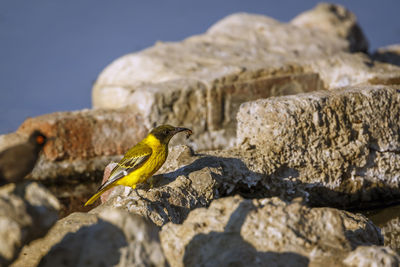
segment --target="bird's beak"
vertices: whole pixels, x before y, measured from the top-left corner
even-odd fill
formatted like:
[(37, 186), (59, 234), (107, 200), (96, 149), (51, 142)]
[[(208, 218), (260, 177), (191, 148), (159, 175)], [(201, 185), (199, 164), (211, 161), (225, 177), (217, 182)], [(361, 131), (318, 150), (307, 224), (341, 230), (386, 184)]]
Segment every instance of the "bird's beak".
[(192, 130), (188, 129), (189, 128), (176, 127), (174, 131), (173, 132), (174, 136), (177, 133), (182, 132), (186, 132), (186, 137), (189, 138), (189, 136), (193, 134)]

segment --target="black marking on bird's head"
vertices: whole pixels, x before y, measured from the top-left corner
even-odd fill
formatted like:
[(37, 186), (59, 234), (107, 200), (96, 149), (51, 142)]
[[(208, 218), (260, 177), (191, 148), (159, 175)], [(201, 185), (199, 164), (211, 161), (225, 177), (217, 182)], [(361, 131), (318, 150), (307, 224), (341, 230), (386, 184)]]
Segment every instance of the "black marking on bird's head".
[(163, 143), (168, 143), (171, 138), (176, 134), (180, 132), (187, 132), (187, 137), (189, 137), (192, 133), (192, 131), (190, 129), (181, 127), (176, 127), (169, 125), (162, 125), (153, 129), (150, 133)]
[(29, 138), (29, 142), (39, 147), (43, 147), (46, 143), (48, 140), (48, 138), (43, 133), (38, 130), (36, 130), (32, 132)]

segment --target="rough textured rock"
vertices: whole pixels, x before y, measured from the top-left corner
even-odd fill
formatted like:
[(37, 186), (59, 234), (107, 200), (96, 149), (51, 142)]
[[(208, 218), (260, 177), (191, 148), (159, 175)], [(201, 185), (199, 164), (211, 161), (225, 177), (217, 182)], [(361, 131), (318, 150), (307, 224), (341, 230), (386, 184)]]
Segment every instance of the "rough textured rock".
[[(263, 167), (258, 172), (283, 179), (289, 177), (294, 178), (307, 186), (314, 205), (325, 205), (346, 206), (352, 204), (359, 208), (363, 202), (388, 201), (399, 198), (400, 156), (400, 90), (392, 87), (378, 86), (356, 87), (338, 90), (259, 100), (243, 104), (238, 114), (238, 142), (244, 148), (250, 148), (262, 155)], [(313, 196), (319, 197), (313, 200)]]
[[(148, 218), (162, 228), (163, 245), (171, 265), (262, 265), (267, 262), (275, 265), (309, 266), (398, 265), (399, 257), (388, 248), (379, 247), (383, 241), (378, 229), (363, 216), (328, 208), (308, 208), (304, 203), (315, 206), (367, 207), (378, 202), (399, 199), (400, 152), (400, 69), (394, 61), (352, 52), (368, 50), (368, 44), (352, 13), (338, 5), (322, 4), (311, 11), (303, 13), (287, 25), (260, 15), (234, 14), (218, 22), (205, 33), (177, 43), (160, 43), (141, 52), (127, 55), (115, 61), (102, 72), (93, 88), (93, 104), (99, 109), (56, 113), (29, 119), (13, 134), (0, 136), (0, 148), (22, 141), (35, 128), (57, 138), (47, 146), (30, 178), (42, 180), (61, 199), (75, 199), (67, 213), (84, 204), (85, 195), (94, 193), (100, 184), (87, 186), (87, 182), (100, 177), (105, 166), (137, 142), (155, 125), (166, 123), (192, 128), (195, 133), (187, 143), (197, 151), (219, 148), (224, 149), (196, 154), (186, 146), (173, 147), (167, 162), (154, 178), (155, 189), (142, 184), (137, 190), (119, 186), (101, 196), (103, 204), (87, 214), (75, 213), (59, 221), (44, 238), (25, 246), (14, 266), (96, 266), (167, 265), (158, 240), (158, 229), (143, 218)], [(398, 250), (398, 220), (381, 227), (385, 237), (384, 244)], [(14, 258), (22, 242), (8, 253)], [(183, 136), (172, 140), (171, 147), (182, 142)], [(245, 200), (239, 197), (225, 197), (238, 194), (253, 200)], [(237, 134), (239, 147), (234, 148)]]
[(395, 65), (400, 66), (400, 44), (394, 44), (396, 45), (392, 45), (380, 48), (373, 54), (373, 59), (377, 61), (386, 62)]
[[(252, 171), (251, 168), (262, 168), (263, 162), (254, 158), (260, 156), (248, 151), (242, 151), (238, 149), (234, 149), (227, 151), (218, 151), (196, 154), (187, 146), (177, 146), (172, 149), (166, 162), (153, 178), (154, 188), (150, 189), (146, 184), (138, 186), (137, 190), (122, 186), (118, 186), (105, 193), (102, 199), (103, 205), (114, 207), (123, 208), (131, 212), (148, 218), (161, 227), (167, 222), (182, 223), (192, 209), (208, 206), (214, 199), (235, 194), (240, 194), (249, 198), (279, 196), (284, 199), (290, 200), (300, 196), (306, 198), (308, 194), (305, 188), (295, 181), (288, 179), (283, 180), (267, 177), (263, 174)], [(98, 209), (94, 209), (90, 212), (96, 213)]]
[(384, 224), (383, 225), (379, 225), (382, 231), (382, 235), (384, 236), (384, 244), (389, 247), (396, 251), (399, 255), (400, 253), (400, 217), (398, 217), (390, 220)]
[[(76, 112), (66, 112), (50, 114), (27, 120), (16, 133), (21, 136), (27, 135), (35, 128), (39, 128), (47, 134), (57, 136), (57, 140), (46, 147), (45, 152), (32, 174), (35, 179), (62, 178), (66, 181), (87, 180), (94, 177), (100, 177), (104, 166), (112, 159), (111, 155), (122, 154), (156, 124), (169, 123), (193, 128), (195, 133), (189, 143), (195, 150), (232, 147), (235, 143), (236, 125), (236, 113), (241, 103), (249, 100), (345, 86), (362, 83), (387, 84), (400, 83), (400, 67), (374, 62), (364, 54), (349, 54), (349, 41), (344, 39), (342, 35), (328, 33), (321, 30), (281, 23), (265, 16), (245, 14), (234, 14), (218, 22), (202, 35), (191, 37), (179, 43), (160, 43), (141, 52), (124, 56), (107, 67), (99, 77), (93, 90), (93, 102), (95, 107), (130, 107), (113, 110), (87, 110)], [(349, 30), (355, 25), (355, 17), (341, 7), (337, 7), (332, 14), (335, 19), (344, 14), (343, 27)], [(0, 138), (0, 147), (6, 142), (12, 137), (8, 135)], [(172, 139), (172, 145), (183, 142), (181, 137)]]
[(36, 241), (24, 248), (19, 258), (12, 266), (36, 266), (39, 262), (39, 266), (135, 266), (165, 266), (166, 262), (162, 252), (158, 236), (158, 228), (150, 222), (138, 216), (130, 214), (124, 211), (116, 209), (102, 209), (98, 214), (74, 213), (59, 221), (49, 232), (45, 238)]
[[(339, 6), (320, 5), (314, 10), (327, 10), (334, 30), (326, 32), (312, 28), (281, 23), (265, 16), (245, 14), (235, 14), (223, 19), (210, 28), (205, 34), (191, 37), (179, 43), (160, 43), (139, 53), (130, 54), (118, 59), (103, 71), (93, 88), (93, 102), (95, 107), (115, 108), (129, 106), (129, 109), (107, 110), (91, 110), (50, 114), (27, 120), (16, 133), (26, 136), (33, 128), (39, 128), (46, 133), (60, 137), (53, 143), (46, 147), (45, 154), (32, 175), (36, 180), (63, 176), (68, 180), (84, 176), (100, 176), (101, 171), (112, 155), (123, 154), (129, 146), (139, 140), (152, 126), (166, 122), (193, 128), (195, 134), (189, 143), (195, 150), (229, 147), (235, 145), (236, 113), (242, 102), (266, 97), (304, 92), (362, 83), (387, 84), (400, 83), (400, 69), (394, 66), (371, 61), (366, 55), (349, 53), (349, 41), (345, 39), (356, 25), (354, 15)], [(183, 141), (179, 138), (174, 138), (172, 146)], [(12, 137), (8, 136), (0, 138), (4, 141)]]
[[(182, 223), (191, 209), (207, 206), (214, 199), (234, 194), (238, 194), (250, 198), (262, 198), (276, 196), (289, 201), (297, 197), (303, 197), (309, 204), (317, 206), (327, 205), (332, 206), (360, 208), (373, 207), (376, 203), (389, 202), (398, 196), (396, 159), (388, 161), (392, 166), (385, 166), (386, 160), (376, 158), (378, 167), (368, 164), (365, 173), (358, 172), (359, 176), (350, 181), (338, 182), (328, 179), (329, 175), (335, 175), (338, 170), (322, 169), (328, 171), (327, 178), (322, 180), (318, 174), (319, 169), (312, 169), (324, 162), (322, 156), (317, 157), (314, 166), (300, 165), (303, 169), (290, 165), (294, 160), (289, 157), (297, 153), (294, 149), (282, 150), (266, 150), (245, 142), (240, 148), (221, 151), (210, 151), (206, 153), (194, 154), (187, 146), (176, 147), (171, 150), (167, 161), (154, 178), (155, 187), (149, 190), (146, 185), (135, 191), (125, 187), (118, 187), (108, 196), (104, 198), (103, 202), (110, 198), (112, 200), (106, 204), (116, 207), (123, 207), (130, 211), (149, 218), (156, 224), (161, 226), (168, 222)], [(387, 170), (384, 175), (376, 177), (394, 177), (386, 181), (390, 185), (383, 186), (383, 178), (374, 184), (375, 174), (382, 170)], [(316, 145), (314, 149), (308, 148), (310, 153), (315, 150), (317, 154), (328, 156), (337, 152), (323, 154), (319, 152), (320, 146)], [(382, 155), (383, 159), (395, 157), (396, 153), (391, 151), (388, 156)], [(281, 143), (292, 144), (283, 137), (289, 135), (282, 135)], [(356, 157), (361, 155), (354, 152), (355, 157), (351, 159), (355, 162), (362, 159)], [(299, 102), (304, 103), (305, 96), (298, 96)], [(372, 117), (363, 121), (367, 125), (370, 119), (377, 121)], [(342, 151), (352, 152), (350, 148), (344, 147)], [(385, 99), (376, 95), (370, 99)], [(339, 163), (342, 168), (350, 163)], [(334, 168), (334, 164), (324, 164), (329, 167)], [(359, 186), (354, 189), (352, 182)], [(307, 155), (299, 156), (307, 160)], [(340, 95), (338, 91), (332, 95)], [(363, 146), (358, 141), (356, 145)], [(286, 129), (293, 129), (292, 125)], [(364, 101), (367, 106), (369, 101)], [(392, 118), (397, 118), (394, 113)], [(382, 132), (388, 131), (382, 128)], [(279, 155), (284, 152), (288, 154)]]
[[(117, 207), (122, 207), (130, 212), (144, 216), (150, 219), (156, 224), (160, 226), (170, 221), (177, 223), (181, 223), (192, 209), (208, 205), (213, 199), (219, 197), (218, 186), (219, 185), (212, 175), (221, 171), (221, 168), (217, 167), (213, 157), (209, 157), (203, 158), (198, 156), (194, 156), (190, 148), (186, 146), (179, 146), (172, 149), (166, 163), (157, 173), (161, 175), (157, 175), (152, 178), (154, 182), (154, 188), (150, 189), (145, 185), (139, 185), (137, 190), (133, 190), (129, 187), (119, 186), (108, 191), (102, 199), (103, 201), (111, 200), (102, 205)], [(97, 213), (98, 208), (92, 210), (93, 213)], [(193, 162), (200, 158), (200, 162)]]
[(298, 202), (287, 203), (277, 198), (247, 200), (237, 196), (224, 198), (213, 201), (208, 209), (200, 208), (191, 212), (185, 222), (181, 225), (169, 223), (164, 226), (160, 234), (161, 243), (170, 266), (256, 266), (267, 262), (271, 265), (298, 266), (317, 266), (322, 263), (326, 266), (340, 266), (344, 257), (358, 246), (378, 245), (382, 244), (382, 238), (379, 233), (379, 229), (363, 216), (330, 208), (309, 208)]
[(399, 106), (400, 94), (397, 88), (379, 86), (367, 86), (261, 100), (243, 104), (238, 116), (238, 137), (241, 147), (224, 151), (217, 151), (194, 155), (189, 149), (183, 147), (171, 151), (169, 158), (156, 179), (160, 182), (150, 191), (139, 190), (140, 197), (133, 191), (121, 187), (113, 196), (122, 195), (111, 205), (122, 206), (133, 212), (149, 217), (155, 224), (162, 225), (169, 221), (180, 224), (191, 209), (209, 204), (213, 199), (233, 194), (239, 194), (249, 197), (266, 197), (277, 196), (289, 200), (302, 195), (311, 205), (361, 208), (396, 199), (400, 196), (398, 183), (399, 179), (398, 153), (400, 136)]
[(262, 198), (276, 196), (286, 200), (302, 197), (312, 206), (330, 206), (352, 208), (365, 208), (397, 199), (400, 195), (398, 183), (399, 179), (398, 153), (400, 136), (400, 116), (398, 107), (400, 100), (398, 89), (381, 86), (365, 86), (332, 91), (323, 91), (306, 94), (260, 100), (243, 104), (238, 115), (239, 126), (238, 131), (240, 147), (222, 151), (212, 151), (195, 155), (188, 147), (179, 147), (172, 149), (168, 159), (155, 178), (155, 188), (135, 191), (124, 187), (117, 188), (109, 195), (113, 200), (108, 205), (120, 207), (149, 218), (157, 225), (163, 225), (168, 222), (181, 223), (192, 209), (206, 206), (214, 199), (234, 194), (238, 194), (251, 198)]
[[(168, 123), (174, 125), (183, 125), (192, 129), (194, 133), (190, 144), (196, 149), (208, 149), (222, 147), (233, 146), (235, 131), (235, 115), (240, 103), (249, 100), (284, 94), (291, 94), (322, 89), (322, 83), (319, 79), (318, 75), (299, 69), (298, 74), (293, 66), (286, 69), (275, 70), (280, 73), (270, 77), (259, 73), (247, 74), (242, 79), (238, 76), (224, 77), (219, 80), (214, 80), (212, 85), (208, 86), (204, 82), (197, 81), (198, 78), (168, 81), (158, 84), (145, 84), (134, 90), (129, 89), (128, 96), (116, 100), (121, 100), (125, 103), (113, 104), (120, 106), (126, 106), (143, 115), (146, 127), (152, 127), (156, 124)], [(168, 48), (160, 45), (155, 54), (169, 54)], [(109, 100), (115, 98), (114, 88), (110, 88), (110, 94), (114, 96), (106, 96), (101, 93), (101, 97)], [(173, 138), (172, 145), (182, 142), (182, 138)], [(216, 67), (211, 71), (216, 72), (218, 68)], [(101, 106), (96, 104), (94, 99), (94, 106)], [(248, 75), (254, 77), (245, 77)], [(100, 90), (109, 90), (103, 88)], [(96, 93), (93, 98), (96, 99)], [(240, 73), (239, 69), (236, 73)]]
[[(40, 129), (45, 135), (57, 138), (48, 144), (44, 150), (44, 154), (49, 161), (56, 161), (90, 159), (95, 157), (102, 156), (118, 155), (122, 154), (134, 144), (141, 140), (147, 134), (148, 129), (144, 127), (142, 116), (127, 109), (113, 110), (84, 110), (73, 112), (58, 112), (27, 119), (19, 128), (17, 133), (29, 135), (34, 129)], [(33, 176), (41, 176), (37, 169)]]
[(400, 206), (396, 205), (381, 209), (368, 212), (368, 216), (374, 224), (381, 228), (381, 232), (384, 237), (384, 244), (394, 250), (400, 255)]
[(141, 115), (130, 110), (125, 109), (113, 110), (84, 110), (72, 112), (58, 112), (27, 119), (19, 128), (16, 133), (0, 136), (0, 148), (5, 148), (16, 143), (24, 142), (33, 130), (38, 129), (50, 137), (55, 137), (55, 140), (48, 142), (35, 167), (28, 178), (41, 181), (54, 194), (60, 199), (62, 206), (61, 217), (74, 211), (86, 209), (82, 207), (83, 198), (98, 188), (90, 183), (101, 177), (104, 168), (110, 160), (117, 160), (132, 146), (142, 139), (148, 132)]
[(374, 61), (366, 55), (361, 53), (353, 54), (349, 55), (348, 53), (340, 52), (333, 56), (321, 59), (314, 60), (309, 62), (309, 67), (319, 74), (328, 90), (335, 90), (338, 88), (364, 84), (370, 84), (374, 85), (378, 84), (393, 85), (400, 85), (399, 67)]
[(10, 184), (0, 187), (0, 266), (7, 266), (18, 254), (22, 246), (46, 234), (49, 229), (56, 221), (58, 217), (57, 214), (59, 208), (59, 204), (56, 198), (52, 195), (44, 187), (34, 183), (23, 183), (18, 185)]
[[(305, 26), (301, 27), (291, 24), (285, 24), (261, 15), (234, 14), (223, 19), (211, 27), (205, 34), (191, 37), (179, 43), (158, 43), (154, 46), (140, 52), (126, 55), (114, 61), (100, 74), (93, 88), (93, 103), (94, 107), (111, 108), (128, 106), (133, 110), (143, 114), (146, 127), (152, 127), (156, 123), (168, 123), (192, 127), (194, 131), (192, 147), (197, 150), (233, 147), (235, 136), (236, 114), (240, 104), (246, 101), (273, 96), (287, 95), (324, 89), (334, 89), (339, 86), (349, 86), (362, 83), (383, 84), (400, 84), (400, 67), (374, 62), (365, 54), (351, 54), (349, 48), (362, 41), (358, 50), (363, 50), (366, 45), (365, 40), (356, 23), (356, 19), (352, 13), (339, 6), (328, 12), (323, 4), (315, 10), (326, 10), (331, 17), (323, 24), (332, 29), (325, 31)], [(300, 17), (294, 21), (300, 22)]]
[(291, 22), (293, 24), (300, 27), (307, 27), (321, 30), (349, 41), (350, 51), (355, 51), (368, 52), (368, 42), (362, 30), (358, 24), (356, 16), (350, 11), (343, 6), (337, 4), (325, 3), (320, 3), (313, 9), (302, 13), (295, 17)]
[(15, 140), (24, 141), (35, 128), (40, 130), (49, 137), (55, 137), (55, 140), (49, 142), (46, 146), (34, 169), (29, 177), (36, 180), (40, 180), (49, 183), (53, 183), (53, 180), (62, 181), (64, 185), (70, 183), (77, 187), (77, 182), (100, 177), (106, 164), (111, 160), (118, 159), (119, 155), (123, 154), (132, 146), (138, 142), (148, 133), (148, 129), (144, 125), (142, 117), (138, 114), (126, 109), (112, 110), (84, 110), (72, 112), (58, 112), (27, 119), (19, 128), (16, 133), (2, 136), (0, 140), (0, 146), (7, 146), (3, 143)]
[(364, 246), (360, 246), (350, 253), (348, 255), (343, 261), (345, 266), (356, 266), (358, 267), (377, 266), (387, 267), (385, 266), (395, 267), (400, 265), (400, 256), (395, 252), (389, 248), (385, 247), (370, 246), (366, 247)]

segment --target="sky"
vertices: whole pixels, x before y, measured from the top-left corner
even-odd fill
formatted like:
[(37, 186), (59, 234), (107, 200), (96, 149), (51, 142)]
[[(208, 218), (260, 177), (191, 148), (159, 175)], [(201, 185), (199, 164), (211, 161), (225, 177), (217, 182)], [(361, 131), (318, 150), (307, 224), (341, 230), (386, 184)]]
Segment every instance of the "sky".
[[(114, 60), (126, 54), (141, 50), (152, 45), (158, 41), (179, 41), (187, 37), (205, 32), (210, 26), (227, 15), (238, 12), (262, 14), (286, 23), (300, 13), (314, 7), (319, 1), (303, 0), (282, 0), (278, 1), (262, 0), (204, 0), (198, 1), (186, 0), (151, 0), (145, 1), (123, 0), (0, 0), (0, 134), (12, 132), (28, 117), (59, 111), (77, 110), (91, 107), (91, 91), (93, 83), (101, 71)], [(370, 51), (373, 52), (376, 48), (400, 42), (400, 23), (397, 16), (400, 6), (400, 0), (367, 1), (363, 0), (335, 1), (345, 6), (355, 13), (364, 32), (370, 42)]]

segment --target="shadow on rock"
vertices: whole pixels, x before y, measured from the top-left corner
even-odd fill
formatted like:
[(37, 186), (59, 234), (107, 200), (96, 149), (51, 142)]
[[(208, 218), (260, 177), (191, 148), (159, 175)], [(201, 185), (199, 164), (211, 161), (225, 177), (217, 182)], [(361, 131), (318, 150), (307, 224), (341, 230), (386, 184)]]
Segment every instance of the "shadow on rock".
[(198, 154), (195, 156), (204, 156), (195, 160), (191, 163), (182, 167), (177, 169), (177, 170), (162, 174), (157, 175), (154, 177), (156, 181), (156, 185), (157, 187), (166, 185), (175, 180), (177, 177), (182, 175), (188, 177), (191, 173), (199, 171), (205, 168), (209, 168), (213, 169), (216, 168), (220, 168), (224, 166), (224, 161), (230, 162), (233, 164), (237, 164), (240, 166), (247, 168), (243, 162), (239, 159), (235, 158), (225, 158), (206, 155)]
[(39, 264), (39, 266), (91, 266), (113, 266), (118, 264), (122, 255), (120, 249), (128, 245), (123, 232), (117, 227), (110, 223), (100, 219), (97, 224), (89, 226), (83, 227), (74, 233), (69, 233), (58, 243), (52, 247), (48, 254), (43, 257)]
[[(217, 155), (192, 154), (185, 152), (172, 154), (169, 164), (161, 170), (163, 174), (152, 177), (154, 189), (133, 191), (120, 200), (118, 205), (124, 206), (131, 212), (143, 215), (153, 221), (156, 225), (161, 226), (169, 222), (179, 224), (183, 222), (191, 210), (201, 207), (207, 207), (213, 200), (229, 196), (238, 195), (248, 199), (256, 199), (277, 197), (285, 201), (291, 201), (297, 198), (302, 198), (309, 206), (318, 207), (326, 206), (347, 209), (352, 208), (357, 210), (364, 207), (369, 207), (375, 202), (380, 202), (386, 199), (393, 199), (397, 193), (400, 197), (400, 190), (384, 184), (378, 187), (362, 177), (363, 169), (357, 169), (356, 172), (360, 172), (360, 177), (356, 182), (346, 177), (334, 188), (329, 188), (329, 181), (325, 181), (318, 178), (309, 178), (301, 175), (301, 167), (296, 167), (285, 165), (278, 165), (274, 171), (273, 166), (265, 166), (266, 159), (260, 159), (255, 151), (232, 151), (229, 157)], [(123, 194), (122, 190), (116, 191), (113, 197)]]
[(374, 60), (385, 63), (389, 63), (395, 65), (400, 66), (400, 54), (394, 52), (388, 51), (384, 51), (386, 52), (380, 52), (373, 55)]
[[(247, 164), (238, 158), (219, 157), (206, 155), (201, 155), (205, 157), (194, 160), (196, 161), (175, 171), (161, 175), (163, 178), (160, 185), (164, 185), (174, 180), (181, 175), (189, 178), (193, 185), (201, 185), (204, 174), (200, 170), (208, 170), (211, 176), (216, 182), (214, 188), (216, 198), (238, 194), (245, 198), (255, 198), (278, 197), (285, 201), (289, 201), (298, 197), (302, 197), (311, 206), (318, 207), (322, 207), (326, 206), (356, 211), (384, 206), (389, 204), (398, 203), (400, 196), (400, 188), (396, 186), (392, 186), (383, 182), (378, 183), (373, 183), (366, 177), (364, 168), (358, 168), (353, 170), (361, 177), (358, 181), (353, 181), (352, 179), (344, 177), (338, 187), (333, 189), (328, 185), (323, 182), (303, 181), (306, 178), (301, 178), (298, 169), (283, 165), (270, 174), (261, 173), (255, 172), (249, 169)], [(367, 164), (374, 160), (376, 154), (371, 152), (371, 158), (368, 159)]]
[[(308, 258), (299, 254), (291, 252), (285, 252), (281, 253), (275, 252), (262, 252), (258, 251), (250, 243), (243, 239), (240, 233), (243, 224), (250, 209), (245, 206), (250, 204), (243, 201), (232, 214), (223, 232), (217, 232), (213, 231), (207, 234), (199, 234), (193, 237), (186, 247), (183, 260), (184, 266), (308, 266), (309, 262)], [(243, 211), (247, 211), (244, 215)]]
[(256, 183), (266, 179), (267, 175), (251, 171), (241, 159), (237, 158), (220, 157), (205, 155), (195, 155), (198, 156), (202, 156), (191, 163), (174, 171), (158, 175), (155, 177), (156, 181), (156, 186), (159, 187), (166, 185), (174, 181), (180, 176), (184, 176), (190, 179), (191, 186), (198, 190), (209, 189), (208, 184), (203, 184), (209, 182), (205, 177), (209, 174), (214, 181), (213, 188), (215, 194), (220, 197), (228, 196), (238, 194), (242, 195), (243, 197), (256, 198), (262, 198), (267, 196), (271, 196), (269, 187), (256, 186)]
[(395, 250), (400, 256), (400, 205), (395, 205), (397, 206), (392, 206), (377, 210), (368, 211), (365, 215), (371, 219), (371, 221), (381, 229), (384, 240), (384, 245), (389, 247)]

